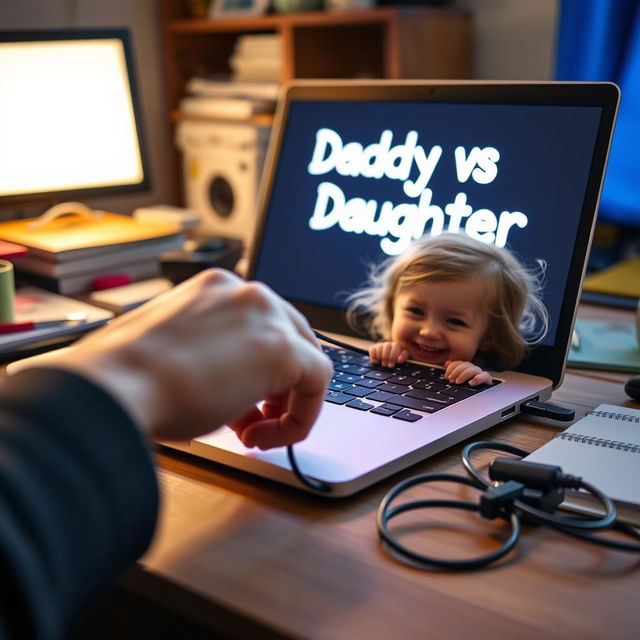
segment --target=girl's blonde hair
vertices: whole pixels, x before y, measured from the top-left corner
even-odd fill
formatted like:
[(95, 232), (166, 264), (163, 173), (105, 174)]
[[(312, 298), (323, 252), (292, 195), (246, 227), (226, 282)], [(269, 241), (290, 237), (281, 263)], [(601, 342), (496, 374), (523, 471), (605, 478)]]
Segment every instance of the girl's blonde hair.
[(491, 346), (483, 353), (505, 368), (512, 368), (521, 362), (529, 346), (540, 341), (548, 330), (548, 314), (540, 298), (541, 278), (544, 272), (544, 263), (540, 260), (535, 271), (527, 270), (509, 250), (481, 242), (461, 233), (447, 233), (436, 236), (425, 236), (414, 243), (400, 256), (390, 258), (372, 267), (367, 286), (348, 297), (347, 319), (353, 328), (365, 331), (372, 339), (389, 339), (396, 294), (407, 287), (434, 282), (458, 281), (476, 277), (486, 283), (485, 304), (490, 319), (486, 342)]

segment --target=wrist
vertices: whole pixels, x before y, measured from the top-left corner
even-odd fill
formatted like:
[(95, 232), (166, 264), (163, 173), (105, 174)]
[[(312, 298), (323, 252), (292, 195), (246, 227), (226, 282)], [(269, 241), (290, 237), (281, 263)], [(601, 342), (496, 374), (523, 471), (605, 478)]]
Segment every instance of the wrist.
[(154, 437), (156, 428), (161, 419), (163, 411), (163, 395), (152, 375), (149, 375), (149, 369), (133, 354), (109, 351), (87, 353), (87, 349), (77, 350), (70, 348), (58, 358), (52, 358), (47, 362), (47, 366), (68, 370), (84, 377), (99, 386), (113, 397), (130, 416), (145, 436), (150, 439)]

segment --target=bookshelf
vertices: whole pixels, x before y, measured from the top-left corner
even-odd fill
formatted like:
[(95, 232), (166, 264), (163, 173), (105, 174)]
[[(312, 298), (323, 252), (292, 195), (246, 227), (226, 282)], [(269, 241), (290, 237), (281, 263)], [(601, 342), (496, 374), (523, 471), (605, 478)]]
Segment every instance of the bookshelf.
[(463, 79), (472, 77), (472, 16), (467, 10), (450, 7), (421, 5), (403, 6), (383, 6), (370, 9), (339, 12), (316, 11), (237, 18), (202, 19), (189, 17), (186, 0), (163, 0), (163, 20), (166, 88), (170, 123), (179, 118), (177, 107), (188, 79), (199, 74), (222, 74), (231, 72), (228, 62), (237, 38), (243, 34), (276, 33), (282, 37), (284, 60), (280, 82), (298, 78), (314, 78)]

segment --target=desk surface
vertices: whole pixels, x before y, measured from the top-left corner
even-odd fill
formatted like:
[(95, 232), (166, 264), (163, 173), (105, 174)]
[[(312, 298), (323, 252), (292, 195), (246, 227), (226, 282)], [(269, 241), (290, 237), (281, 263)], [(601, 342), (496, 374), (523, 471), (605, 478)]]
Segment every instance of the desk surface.
[[(518, 552), (493, 568), (467, 573), (424, 572), (398, 563), (381, 548), (375, 528), (376, 509), (385, 492), (401, 479), (426, 471), (462, 472), (459, 445), (353, 497), (333, 502), (178, 453), (159, 452), (158, 459), (164, 499), (157, 536), (141, 567), (124, 578), (127, 587), (209, 628), (222, 630), (231, 637), (340, 639), (437, 638), (635, 638), (640, 620), (640, 557), (592, 546), (548, 530), (525, 528)], [(555, 402), (575, 408), (578, 418), (601, 402), (632, 406), (623, 391), (624, 374), (571, 370), (553, 397)], [(430, 553), (455, 555), (457, 549), (468, 547), (470, 554), (496, 547), (491, 537), (501, 526), (482, 522), (472, 515), (443, 512), (438, 515), (441, 525), (429, 532)], [(505, 441), (531, 450), (540, 446), (564, 426), (538, 419), (520, 416), (484, 432), (482, 439)], [(450, 492), (463, 499), (474, 492), (460, 486), (416, 487), (414, 495), (424, 497)], [(582, 317), (631, 318), (629, 313), (592, 308), (581, 308)], [(417, 544), (426, 537), (416, 532)], [(455, 518), (456, 528), (447, 527)]]

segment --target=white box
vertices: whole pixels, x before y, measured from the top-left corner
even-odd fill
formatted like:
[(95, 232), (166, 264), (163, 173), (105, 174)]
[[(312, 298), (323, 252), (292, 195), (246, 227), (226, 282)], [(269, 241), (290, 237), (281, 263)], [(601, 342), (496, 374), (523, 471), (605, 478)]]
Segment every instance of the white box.
[(246, 122), (239, 123), (192, 120), (184, 120), (178, 123), (176, 134), (176, 143), (183, 153), (183, 171), (186, 206), (198, 212), (202, 221), (197, 233), (208, 235), (218, 235), (241, 240), (248, 244), (251, 239), (256, 220), (257, 194), (271, 127), (261, 126)]

